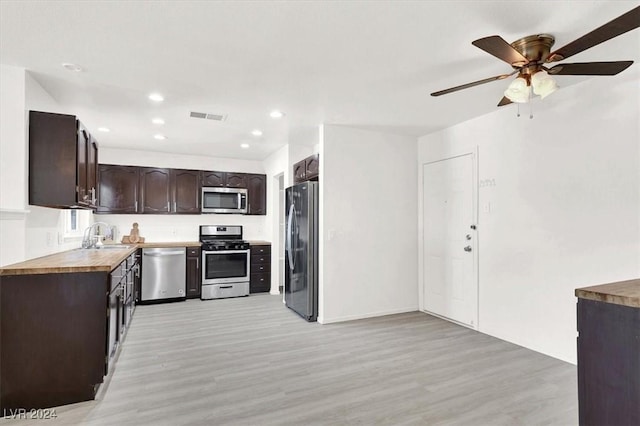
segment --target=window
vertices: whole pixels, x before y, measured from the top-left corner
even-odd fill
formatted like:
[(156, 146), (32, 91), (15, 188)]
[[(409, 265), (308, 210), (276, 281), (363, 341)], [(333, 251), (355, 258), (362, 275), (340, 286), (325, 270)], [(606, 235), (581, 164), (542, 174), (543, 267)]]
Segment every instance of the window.
[(61, 220), (63, 224), (63, 237), (65, 241), (81, 239), (83, 236), (84, 231), (90, 224), (91, 220), (91, 211), (73, 209), (61, 210)]

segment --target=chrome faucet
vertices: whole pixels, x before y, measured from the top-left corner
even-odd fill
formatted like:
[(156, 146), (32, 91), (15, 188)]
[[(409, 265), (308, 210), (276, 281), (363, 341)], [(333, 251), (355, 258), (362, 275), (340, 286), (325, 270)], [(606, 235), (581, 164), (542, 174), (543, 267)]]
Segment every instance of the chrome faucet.
[(94, 230), (97, 225), (103, 225), (110, 228), (110, 225), (104, 222), (94, 222), (93, 224), (86, 228), (83, 234), (82, 247), (86, 249), (91, 248), (96, 248), (97, 239), (95, 240), (93, 239), (97, 236), (92, 236), (92, 230)]

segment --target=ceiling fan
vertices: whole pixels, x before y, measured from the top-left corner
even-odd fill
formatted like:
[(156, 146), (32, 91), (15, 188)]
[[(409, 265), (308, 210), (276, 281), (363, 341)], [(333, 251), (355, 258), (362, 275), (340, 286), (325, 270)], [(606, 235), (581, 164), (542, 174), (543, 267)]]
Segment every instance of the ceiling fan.
[(559, 64), (549, 68), (544, 64), (561, 61), (640, 26), (640, 5), (626, 13), (555, 51), (551, 52), (555, 39), (552, 35), (546, 34), (531, 35), (517, 40), (510, 44), (498, 35), (491, 36), (472, 41), (473, 45), (506, 62), (512, 66), (513, 72), (492, 77), (431, 93), (431, 96), (439, 96), (498, 80), (502, 80), (514, 75), (519, 74), (509, 86), (497, 106), (503, 106), (514, 102), (519, 103), (528, 102), (531, 97), (531, 92), (544, 98), (558, 88), (551, 75), (616, 75), (630, 66), (634, 61), (570, 63)]

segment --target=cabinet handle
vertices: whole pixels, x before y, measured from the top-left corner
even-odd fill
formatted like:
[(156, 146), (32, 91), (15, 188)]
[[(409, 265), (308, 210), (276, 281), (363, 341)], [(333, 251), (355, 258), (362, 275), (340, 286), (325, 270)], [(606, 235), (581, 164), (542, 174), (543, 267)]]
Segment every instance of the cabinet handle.
[(134, 208), (135, 212), (138, 212), (138, 203), (137, 199), (134, 203)]
[(196, 269), (199, 269), (199, 258), (196, 258)]
[(168, 200), (167, 205), (167, 210), (169, 213), (171, 209), (170, 208), (170, 203)]
[(174, 201), (174, 212), (177, 212), (177, 203), (178, 202)]

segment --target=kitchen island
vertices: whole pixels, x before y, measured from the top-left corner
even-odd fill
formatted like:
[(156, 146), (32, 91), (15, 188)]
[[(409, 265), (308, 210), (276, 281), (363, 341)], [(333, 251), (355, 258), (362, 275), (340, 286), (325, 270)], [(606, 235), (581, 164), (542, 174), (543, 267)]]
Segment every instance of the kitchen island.
[(602, 285), (576, 289), (575, 294), (578, 299), (577, 317), (578, 325), (578, 379), (579, 421), (581, 425), (605, 424), (628, 425), (640, 425), (640, 279), (635, 279)]
[(105, 377), (110, 373), (129, 326), (135, 307), (134, 289), (139, 282), (140, 274), (138, 250), (147, 247), (182, 247), (199, 246), (200, 242), (182, 242), (162, 243), (158, 242), (97, 249), (77, 249), (38, 258), (0, 268), (0, 411), (45, 408), (93, 399)]

